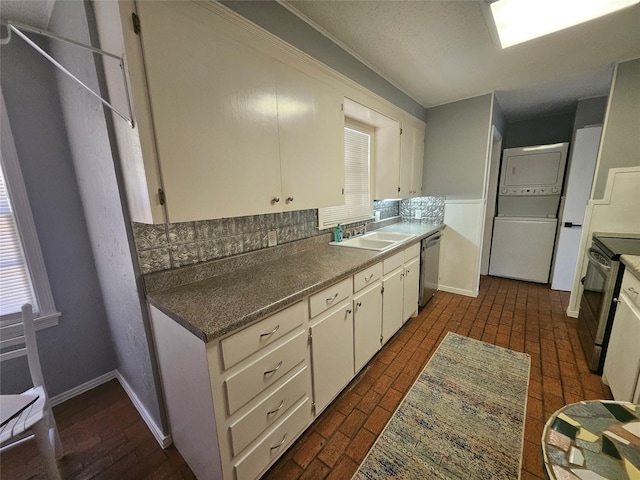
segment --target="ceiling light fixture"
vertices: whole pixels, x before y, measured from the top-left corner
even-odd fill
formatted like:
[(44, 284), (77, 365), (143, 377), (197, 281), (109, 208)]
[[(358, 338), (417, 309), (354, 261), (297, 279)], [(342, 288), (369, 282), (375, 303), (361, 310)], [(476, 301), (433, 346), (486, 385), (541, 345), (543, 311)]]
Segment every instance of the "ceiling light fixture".
[(570, 27), (625, 8), (640, 3), (640, 0), (498, 0), (490, 4), (492, 13), (500, 39), (502, 49)]

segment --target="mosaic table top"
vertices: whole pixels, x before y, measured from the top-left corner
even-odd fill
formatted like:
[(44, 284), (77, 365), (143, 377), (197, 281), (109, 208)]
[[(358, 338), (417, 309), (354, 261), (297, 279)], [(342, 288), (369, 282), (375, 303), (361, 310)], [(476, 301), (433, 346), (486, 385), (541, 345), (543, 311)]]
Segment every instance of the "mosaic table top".
[(543, 428), (542, 445), (545, 468), (550, 479), (561, 480), (640, 480), (640, 406), (625, 402), (605, 401), (586, 401), (568, 405), (554, 413)]

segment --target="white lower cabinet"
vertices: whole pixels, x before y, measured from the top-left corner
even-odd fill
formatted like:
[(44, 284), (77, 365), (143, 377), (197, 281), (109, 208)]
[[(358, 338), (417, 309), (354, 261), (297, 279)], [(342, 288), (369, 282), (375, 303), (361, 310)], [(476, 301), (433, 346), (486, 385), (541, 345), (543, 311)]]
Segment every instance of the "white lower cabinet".
[(383, 304), (382, 323), (382, 342), (385, 343), (390, 339), (403, 324), (403, 287), (404, 273), (402, 268), (398, 268), (391, 273), (385, 276), (382, 283), (383, 287), (383, 295), (382, 300)]
[(381, 287), (380, 281), (378, 283), (355, 295), (353, 300), (354, 322), (354, 349), (355, 371), (358, 372), (373, 356), (381, 347), (382, 300)]
[(265, 472), (342, 390), (402, 325), (405, 320), (417, 312), (419, 266), (419, 243), (364, 269), (295, 304), (226, 337), (205, 343), (155, 307), (150, 306), (150, 316), (173, 442), (199, 479), (254, 480)]
[(349, 382), (354, 377), (353, 334), (353, 314), (351, 302), (347, 301), (341, 305), (334, 311), (316, 321), (312, 321), (310, 328), (311, 342), (311, 357), (313, 386), (315, 409), (316, 413), (321, 412)]
[(419, 257), (412, 260), (407, 264), (405, 265), (404, 272), (403, 308), (403, 322), (416, 315), (418, 310), (419, 284), (420, 258)]

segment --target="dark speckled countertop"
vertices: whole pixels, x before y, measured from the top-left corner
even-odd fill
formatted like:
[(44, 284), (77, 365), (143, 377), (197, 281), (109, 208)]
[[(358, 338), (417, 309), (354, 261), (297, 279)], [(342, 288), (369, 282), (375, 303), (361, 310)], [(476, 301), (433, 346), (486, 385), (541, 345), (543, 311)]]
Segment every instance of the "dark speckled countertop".
[(416, 234), (414, 238), (398, 246), (383, 252), (330, 245), (326, 236), (310, 241), (295, 242), (281, 246), (281, 255), (252, 253), (244, 255), (239, 259), (222, 260), (146, 275), (145, 280), (148, 301), (204, 341), (208, 342), (255, 322), (400, 251), (436, 231), (443, 229), (442, 225), (405, 223), (396, 223), (378, 230)]

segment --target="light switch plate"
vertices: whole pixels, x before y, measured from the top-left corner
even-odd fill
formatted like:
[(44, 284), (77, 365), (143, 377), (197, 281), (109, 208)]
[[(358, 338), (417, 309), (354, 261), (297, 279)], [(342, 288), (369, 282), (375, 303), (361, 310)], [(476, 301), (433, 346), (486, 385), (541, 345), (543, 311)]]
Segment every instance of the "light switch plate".
[(270, 231), (268, 231), (268, 247), (276, 246), (277, 244), (277, 232), (274, 230)]

